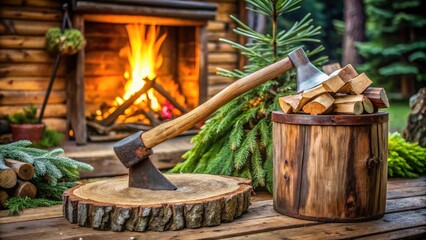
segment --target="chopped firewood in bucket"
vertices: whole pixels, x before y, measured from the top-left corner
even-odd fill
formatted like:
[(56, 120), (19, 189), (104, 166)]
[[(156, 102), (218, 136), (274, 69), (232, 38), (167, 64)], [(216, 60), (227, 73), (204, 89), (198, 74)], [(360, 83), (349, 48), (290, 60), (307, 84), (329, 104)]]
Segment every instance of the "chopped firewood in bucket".
[(279, 98), (279, 103), (283, 112), (288, 114), (295, 113), (304, 113), (312, 115), (329, 114), (353, 114), (355, 115), (375, 113), (381, 108), (385, 108), (389, 107), (389, 102), (384, 88), (374, 87), (370, 87), (372, 80), (364, 73), (358, 74), (351, 64), (348, 65), (330, 74), (328, 79), (321, 84), (315, 87), (296, 94), (289, 95)]

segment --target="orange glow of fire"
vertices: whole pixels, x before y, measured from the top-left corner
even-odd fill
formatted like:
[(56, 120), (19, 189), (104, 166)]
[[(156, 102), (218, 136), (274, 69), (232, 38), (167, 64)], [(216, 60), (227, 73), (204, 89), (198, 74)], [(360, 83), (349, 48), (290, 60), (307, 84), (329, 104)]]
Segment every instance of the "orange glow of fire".
[[(156, 71), (159, 69), (163, 62), (163, 57), (160, 53), (160, 48), (165, 39), (168, 34), (159, 35), (159, 27), (151, 26), (150, 27), (138, 24), (133, 24), (125, 26), (129, 37), (129, 45), (120, 51), (120, 55), (126, 55), (131, 69), (132, 70), (124, 72), (124, 77), (127, 81), (124, 87), (124, 95), (115, 99), (115, 105), (120, 105), (143, 87), (146, 83), (144, 79), (152, 80), (156, 78)], [(139, 104), (143, 102), (149, 102), (152, 110), (157, 111), (161, 109), (158, 99), (155, 97), (153, 89), (150, 89), (137, 100), (136, 100), (134, 104)]]

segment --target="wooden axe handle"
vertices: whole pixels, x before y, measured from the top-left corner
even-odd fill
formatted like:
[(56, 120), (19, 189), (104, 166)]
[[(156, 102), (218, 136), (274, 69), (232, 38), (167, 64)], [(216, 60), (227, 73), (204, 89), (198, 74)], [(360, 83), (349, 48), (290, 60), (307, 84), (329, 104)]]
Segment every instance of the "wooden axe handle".
[(254, 88), (271, 79), (275, 78), (284, 73), (290, 70), (293, 66), (288, 57), (255, 72), (233, 83), (210, 99), (190, 112), (175, 119), (160, 125), (142, 134), (141, 137), (144, 147), (151, 148), (171, 138), (172, 138), (189, 129), (202, 120), (206, 118), (226, 103), (238, 96)]

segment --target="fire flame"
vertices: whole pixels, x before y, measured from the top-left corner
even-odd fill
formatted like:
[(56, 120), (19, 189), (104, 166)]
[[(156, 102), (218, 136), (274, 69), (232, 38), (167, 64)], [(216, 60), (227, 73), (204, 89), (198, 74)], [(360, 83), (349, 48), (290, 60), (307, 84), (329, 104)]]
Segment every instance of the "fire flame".
[[(159, 69), (163, 62), (163, 57), (160, 53), (160, 48), (167, 35), (166, 33), (160, 36), (159, 32), (159, 27), (151, 26), (150, 27), (139, 24), (133, 24), (125, 26), (129, 37), (129, 45), (120, 51), (120, 55), (127, 56), (131, 71), (127, 71), (123, 74), (127, 81), (124, 87), (124, 93), (123, 97), (118, 97), (115, 99), (116, 105), (120, 105), (143, 87), (146, 83), (144, 79), (152, 80), (156, 78), (156, 71)], [(161, 107), (157, 99), (154, 95), (153, 89), (150, 89), (137, 100), (136, 99), (135, 104), (139, 104), (142, 102), (149, 102), (152, 110), (157, 111), (161, 109)]]

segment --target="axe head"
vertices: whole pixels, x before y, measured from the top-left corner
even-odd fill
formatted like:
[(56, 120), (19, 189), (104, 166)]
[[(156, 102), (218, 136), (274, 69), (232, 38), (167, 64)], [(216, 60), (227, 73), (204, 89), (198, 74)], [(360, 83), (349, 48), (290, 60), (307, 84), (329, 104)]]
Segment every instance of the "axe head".
[(114, 144), (113, 148), (116, 155), (126, 168), (129, 168), (129, 187), (133, 187), (146, 189), (163, 190), (175, 190), (176, 186), (171, 183), (152, 163), (149, 157), (152, 153), (152, 149), (145, 147), (141, 139), (142, 131), (141, 131), (123, 139), (115, 144)]
[(301, 92), (305, 90), (310, 89), (319, 85), (323, 82), (329, 78), (329, 76), (325, 74), (316, 68), (309, 60), (302, 48), (298, 48), (289, 54), (288, 56), (294, 67), (296, 67), (297, 75), (297, 92)]

